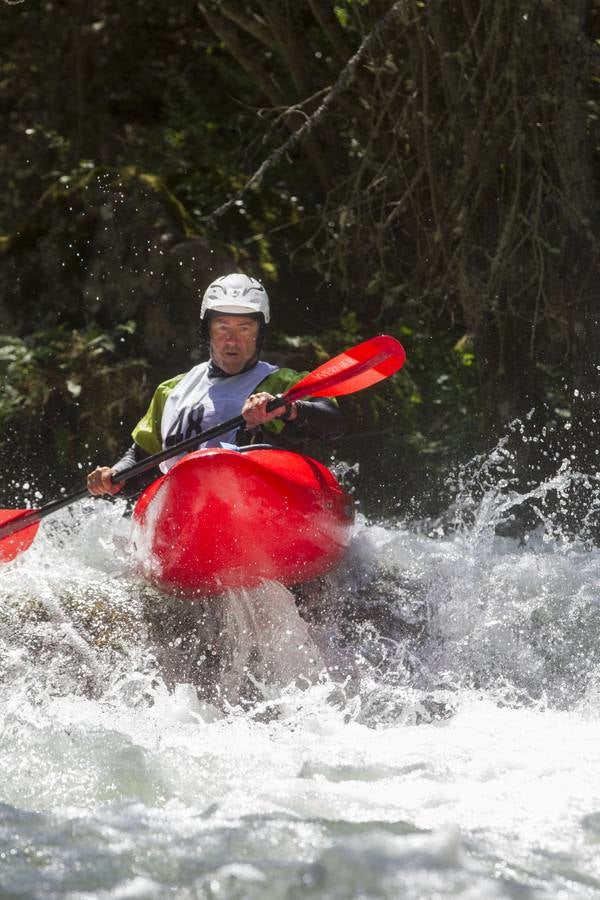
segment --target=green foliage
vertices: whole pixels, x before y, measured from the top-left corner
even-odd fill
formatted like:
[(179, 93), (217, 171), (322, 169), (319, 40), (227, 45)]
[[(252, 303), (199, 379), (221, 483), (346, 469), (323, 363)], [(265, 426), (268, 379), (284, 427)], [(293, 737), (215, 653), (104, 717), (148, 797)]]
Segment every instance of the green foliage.
[(334, 8), (334, 12), (337, 19), (342, 28), (347, 28), (350, 22), (350, 18), (348, 10), (337, 4)]
[[(7, 6), (0, 24), (6, 52), (0, 70), (7, 124), (0, 139), (0, 254), (0, 328), (7, 336), (0, 345), (2, 453), (9, 470), (13, 445), (29, 446), (34, 468), (38, 444), (48, 449), (48, 468), (120, 451), (156, 377), (167, 377), (197, 358), (197, 297), (213, 273), (235, 267), (264, 278), (271, 294), (282, 363), (309, 348), (315, 363), (376, 332), (395, 333), (406, 345), (409, 363), (393, 381), (343, 402), (352, 428), (337, 452), (362, 460), (373, 476), (364, 488), (389, 507), (418, 484), (437, 484), (448, 465), (496, 439), (506, 422), (536, 406), (555, 423), (574, 419), (572, 386), (595, 387), (598, 191), (598, 79), (592, 51), (598, 39), (597, 3), (585, 14), (557, 2), (490, 0), (446, 4), (353, 0), (308, 4), (204, 0), (117, 3), (99, 0), (74, 12), (71, 4)], [(338, 90), (318, 126), (223, 216), (206, 224), (211, 212), (244, 188), (250, 175), (333, 94)], [(349, 79), (346, 64), (374, 33), (375, 37)], [(118, 330), (135, 319), (135, 335)], [(393, 7), (397, 15), (380, 29)]]
[(112, 459), (126, 444), (132, 407), (142, 409), (148, 390), (146, 379), (147, 363), (131, 355), (131, 340), (135, 330), (134, 322), (125, 322), (108, 333), (93, 327), (82, 332), (61, 327), (35, 332), (23, 339), (0, 335), (0, 377), (4, 386), (0, 398), (0, 458), (5, 476), (4, 485), (23, 472), (23, 449), (29, 447), (31, 455), (27, 474), (58, 481), (61, 472), (71, 479), (79, 466), (88, 466), (92, 460)]

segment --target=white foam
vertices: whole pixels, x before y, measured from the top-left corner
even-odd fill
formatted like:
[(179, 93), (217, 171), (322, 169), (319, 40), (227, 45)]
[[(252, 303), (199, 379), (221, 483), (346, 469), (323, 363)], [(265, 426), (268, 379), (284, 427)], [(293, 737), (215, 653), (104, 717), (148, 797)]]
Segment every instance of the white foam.
[[(29, 551), (0, 572), (0, 850), (11, 863), (7, 890), (79, 898), (167, 897), (175, 884), (180, 896), (340, 896), (497, 898), (513, 896), (591, 898), (600, 884), (597, 842), (600, 832), (599, 615), (600, 552), (579, 542), (533, 532), (526, 544), (493, 533), (503, 499), (493, 495), (475, 517), (476, 527), (439, 531), (359, 523), (349, 563), (325, 586), (328, 621), (313, 625), (302, 618), (291, 593), (277, 584), (228, 595), (211, 621), (197, 614), (194, 653), (202, 654), (206, 634), (217, 635), (223, 656), (214, 692), (201, 693), (190, 680), (170, 686), (157, 661), (145, 604), (160, 612), (164, 598), (129, 573), (120, 508), (106, 503), (45, 526)], [(357, 618), (355, 631), (335, 620), (336, 607)], [(177, 602), (164, 600), (165, 629), (167, 610), (177, 618)]]

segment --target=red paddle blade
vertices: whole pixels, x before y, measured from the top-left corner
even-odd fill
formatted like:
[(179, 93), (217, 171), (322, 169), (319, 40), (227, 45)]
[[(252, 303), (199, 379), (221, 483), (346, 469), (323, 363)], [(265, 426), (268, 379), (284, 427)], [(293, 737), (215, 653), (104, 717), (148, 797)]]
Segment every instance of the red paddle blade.
[[(34, 539), (40, 524), (38, 519), (28, 526), (19, 527), (19, 520), (34, 515), (38, 510), (14, 510), (0, 509), (0, 562), (9, 562), (30, 546)], [(4, 530), (9, 533), (5, 536), (1, 536)], [(9, 523), (14, 523), (14, 533)]]
[(406, 354), (400, 342), (391, 336), (382, 335), (363, 342), (347, 350), (320, 366), (286, 392), (284, 396), (291, 401), (308, 396), (334, 397), (352, 393), (371, 386), (397, 372), (403, 365), (406, 359)]

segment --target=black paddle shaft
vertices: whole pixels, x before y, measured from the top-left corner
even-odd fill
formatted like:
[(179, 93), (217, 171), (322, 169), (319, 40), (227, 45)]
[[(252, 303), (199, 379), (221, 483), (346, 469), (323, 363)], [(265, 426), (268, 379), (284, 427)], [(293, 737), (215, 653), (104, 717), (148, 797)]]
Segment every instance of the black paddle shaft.
[[(245, 418), (240, 415), (146, 458), (119, 473), (118, 479), (114, 483), (123, 483), (157, 466), (162, 462), (179, 454), (191, 451), (200, 444), (231, 430), (237, 430), (245, 424)], [(46, 516), (55, 512), (90, 494), (85, 486), (72, 493), (51, 502), (38, 509), (29, 510), (0, 526), (0, 539), (7, 537), (41, 520)], [(285, 397), (275, 397), (266, 407), (269, 412), (287, 405)]]
[[(324, 363), (281, 396), (275, 397), (267, 403), (266, 410), (271, 412), (281, 407), (287, 407), (292, 402), (308, 396), (337, 396), (356, 392), (394, 374), (405, 363), (406, 355), (401, 343), (385, 334), (363, 342), (354, 348)], [(194, 449), (199, 445), (230, 430), (236, 430), (246, 422), (241, 415), (215, 427), (150, 456), (119, 473), (117, 484), (122, 483), (155, 467), (165, 460)], [(57, 499), (38, 509), (15, 511), (15, 516), (0, 526), (0, 540), (36, 523), (48, 515), (89, 494), (86, 487)], [(366, 373), (368, 378), (358, 378)], [(381, 368), (385, 362), (385, 371)]]
[[(175, 445), (146, 458), (120, 473), (115, 483), (121, 483), (145, 472), (166, 460), (182, 453), (191, 451), (198, 445), (229, 431), (237, 430), (245, 424), (245, 418), (240, 415), (205, 431), (191, 437)], [(289, 405), (284, 397), (278, 396), (268, 402), (266, 408), (268, 412)]]

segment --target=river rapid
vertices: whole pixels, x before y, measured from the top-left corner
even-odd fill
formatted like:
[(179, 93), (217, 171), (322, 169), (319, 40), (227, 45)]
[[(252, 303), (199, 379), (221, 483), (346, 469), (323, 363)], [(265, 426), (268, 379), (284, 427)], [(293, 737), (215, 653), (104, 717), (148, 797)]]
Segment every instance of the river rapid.
[(0, 898), (100, 898), (463, 898), (467, 900), (510, 898), (600, 898), (600, 551), (590, 538), (600, 507), (597, 483), (559, 464), (553, 477), (520, 493), (500, 474), (502, 448), (466, 473), (451, 510), (437, 521), (370, 523), (360, 516), (348, 560), (341, 570), (297, 597), (276, 583), (206, 603), (163, 596), (133, 574), (122, 504), (88, 500), (44, 522), (30, 551), (0, 569)]

